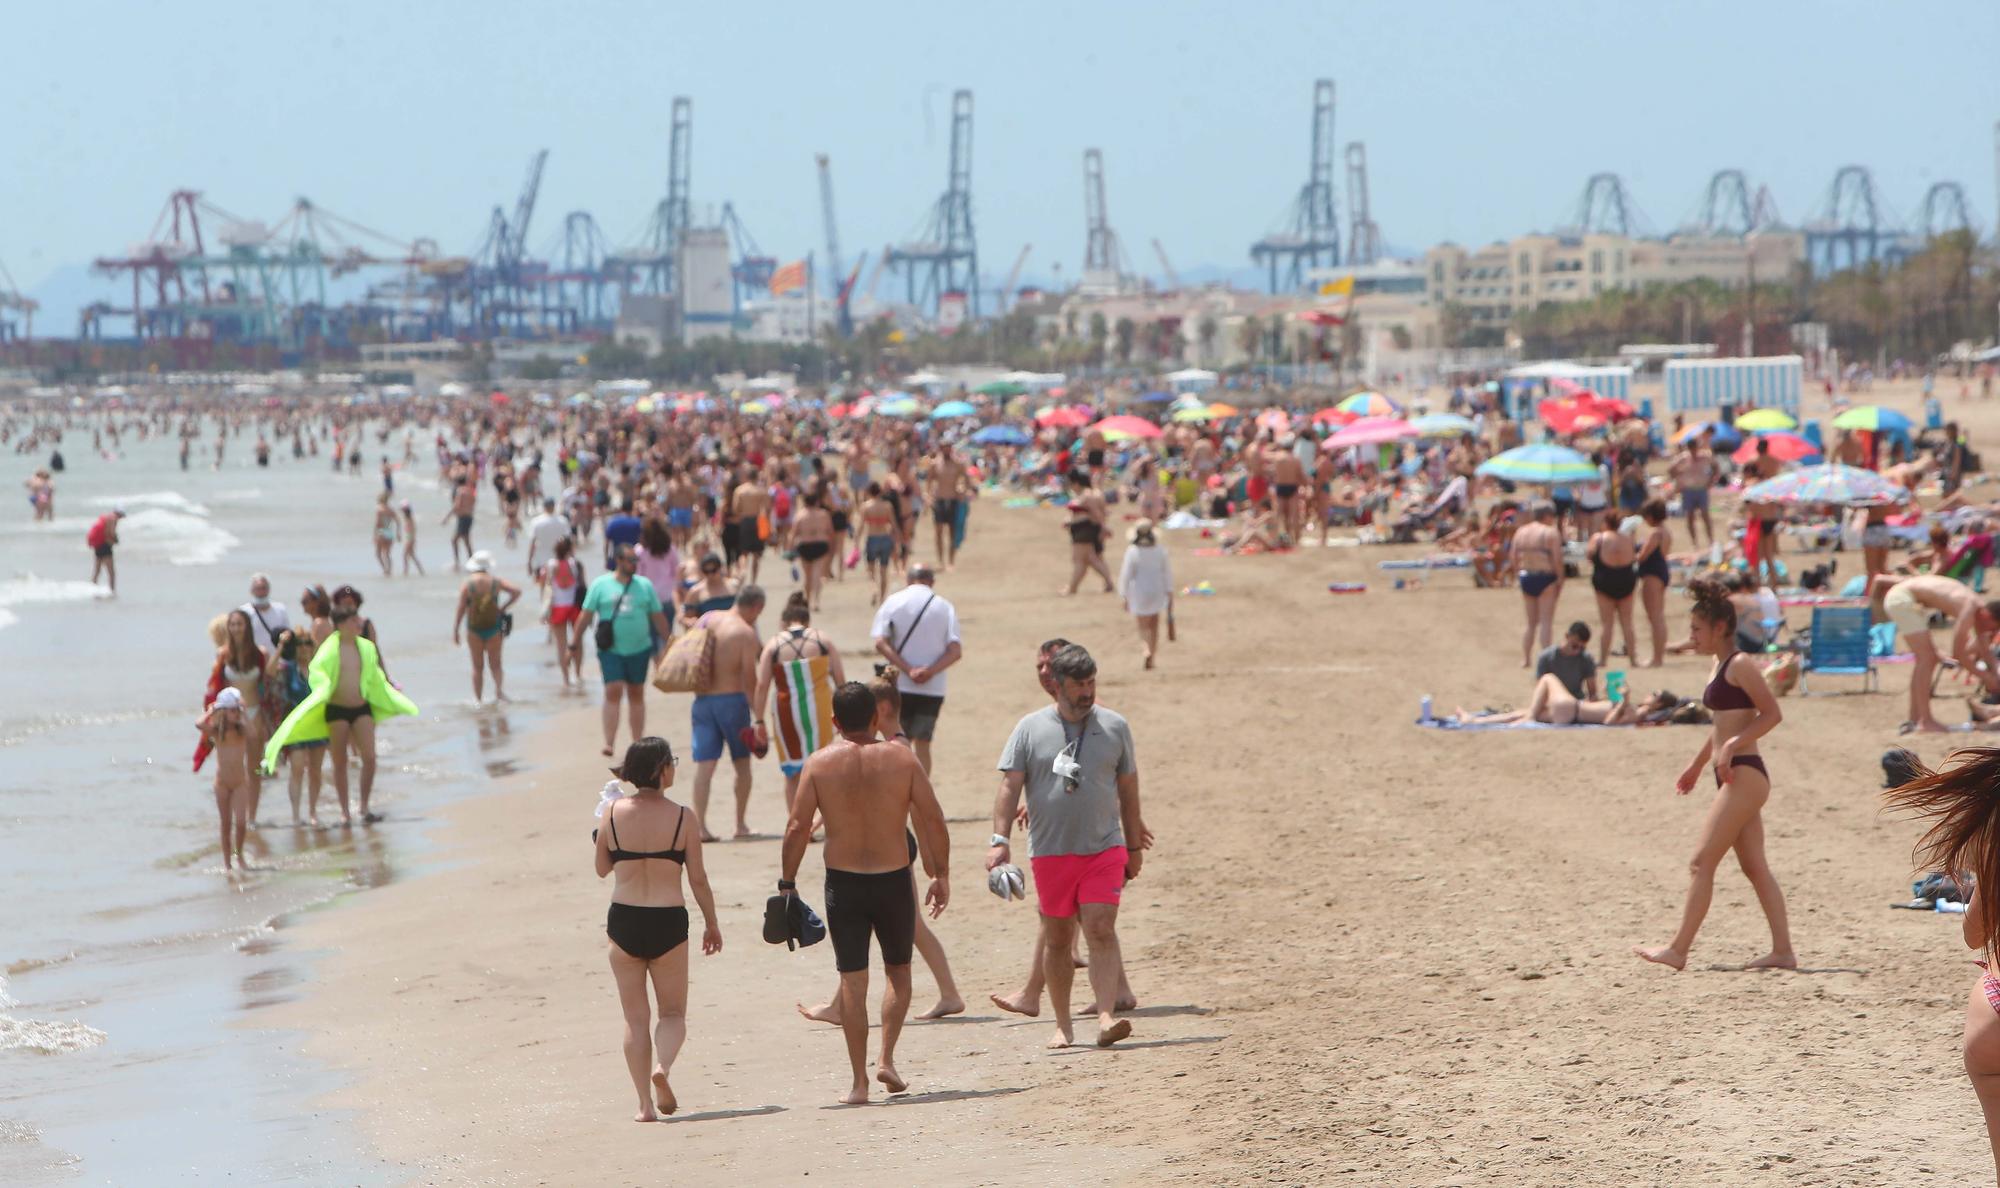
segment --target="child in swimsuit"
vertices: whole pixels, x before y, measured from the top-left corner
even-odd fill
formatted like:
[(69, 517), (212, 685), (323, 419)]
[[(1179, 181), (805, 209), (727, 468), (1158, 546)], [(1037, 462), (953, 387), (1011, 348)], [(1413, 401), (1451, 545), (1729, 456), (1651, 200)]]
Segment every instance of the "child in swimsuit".
[(250, 751), (242, 697), (234, 687), (225, 687), (197, 724), (215, 750), (217, 764), (214, 783), (225, 871), (243, 866), (243, 845), (248, 823), (250, 770), (247, 757)]

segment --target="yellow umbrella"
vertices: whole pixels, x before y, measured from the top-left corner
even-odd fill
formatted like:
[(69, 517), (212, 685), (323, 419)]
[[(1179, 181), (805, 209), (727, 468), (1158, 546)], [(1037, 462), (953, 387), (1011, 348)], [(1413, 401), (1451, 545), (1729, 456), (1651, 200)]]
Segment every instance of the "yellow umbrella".
[(1797, 428), (1797, 422), (1791, 417), (1778, 409), (1755, 409), (1736, 419), (1734, 425), (1737, 429), (1751, 432), (1791, 430)]
[(1206, 421), (1214, 418), (1216, 414), (1209, 408), (1204, 406), (1183, 408), (1175, 411), (1172, 415), (1172, 420), (1179, 422), (1193, 422)]

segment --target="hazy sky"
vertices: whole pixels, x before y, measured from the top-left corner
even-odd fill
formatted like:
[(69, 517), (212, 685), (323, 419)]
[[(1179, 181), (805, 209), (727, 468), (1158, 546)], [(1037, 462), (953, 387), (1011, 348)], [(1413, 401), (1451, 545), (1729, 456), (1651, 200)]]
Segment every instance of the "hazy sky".
[(1104, 150), (1111, 221), (1139, 268), (1154, 272), (1154, 236), (1182, 268), (1247, 266), (1247, 245), (1273, 226), (1306, 176), (1312, 80), (1337, 80), (1336, 139), (1367, 142), (1375, 214), (1389, 243), (1419, 249), (1445, 237), (1472, 244), (1566, 221), (1592, 171), (1618, 171), (1655, 228), (1690, 218), (1714, 169), (1742, 166), (1794, 222), (1816, 211), (1837, 166), (1871, 165), (1887, 206), (1910, 219), (1931, 181), (1959, 179), (1988, 228), (1994, 221), (1997, 5), (1953, 0), (1911, 5), (1782, 0), (1458, 3), (1280, 0), (1204, 4), (1016, 1), (1005, 5), (515, 3), (508, 0), (345, 0), (338, 4), (110, 1), (12, 5), (2, 50), (10, 100), (0, 188), (0, 257), (22, 285), (142, 240), (171, 188), (190, 187), (242, 217), (275, 221), (297, 196), (404, 239), (432, 236), (450, 253), (472, 249), (495, 202), (511, 206), (532, 151), (552, 149), (529, 246), (545, 245), (568, 210), (590, 210), (615, 240), (634, 238), (665, 187), (668, 110), (674, 94), (693, 97), (692, 187), (697, 211), (731, 200), (766, 252), (788, 259), (823, 246), (813, 154), (832, 155), (843, 249), (850, 256), (911, 235), (944, 184), (951, 89), (975, 90), (974, 193), (984, 272), (1001, 276), (1023, 244), (1035, 245), (1029, 273), (1075, 275), (1084, 251), (1080, 153)]

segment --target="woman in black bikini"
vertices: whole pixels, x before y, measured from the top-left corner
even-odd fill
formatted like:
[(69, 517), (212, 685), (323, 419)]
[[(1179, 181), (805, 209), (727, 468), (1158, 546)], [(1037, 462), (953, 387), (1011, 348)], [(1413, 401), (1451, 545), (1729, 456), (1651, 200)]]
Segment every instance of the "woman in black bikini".
[[(705, 871), (699, 829), (687, 827), (688, 810), (663, 795), (673, 784), (676, 761), (666, 740), (650, 736), (631, 743), (615, 776), (636, 789), (602, 805), (603, 827), (593, 832), (596, 872), (600, 878), (615, 874), (613, 897), (607, 918), (608, 950), (626, 1024), (624, 1055), (641, 1105), (633, 1120), (647, 1123), (678, 1108), (667, 1076), (686, 1037), (689, 920), (682, 885), (683, 872), (706, 921), (702, 944), (704, 955), (714, 955), (723, 948), (716, 909)], [(647, 989), (649, 978), (658, 998), (658, 1022), (653, 1024)]]
[(1072, 575), (1069, 585), (1059, 592), (1074, 596), (1088, 571), (1095, 571), (1104, 581), (1104, 593), (1114, 593), (1114, 581), (1103, 558), (1106, 512), (1103, 500), (1093, 489), (1089, 473), (1081, 469), (1069, 472), (1068, 482), (1072, 492), (1066, 529), (1071, 543)]
[(1586, 552), (1593, 565), (1591, 582), (1600, 612), (1599, 665), (1607, 665), (1612, 647), (1614, 625), (1622, 627), (1625, 641), (1625, 656), (1636, 659), (1633, 618), (1633, 600), (1638, 580), (1635, 570), (1636, 545), (1618, 529), (1619, 514), (1603, 512), (1601, 529), (1591, 536)]
[(1652, 659), (1648, 667), (1660, 667), (1663, 663), (1668, 633), (1665, 610), (1665, 596), (1671, 580), (1668, 552), (1673, 538), (1667, 526), (1668, 514), (1665, 502), (1654, 498), (1643, 505), (1640, 514), (1647, 524), (1637, 556), (1636, 571), (1640, 581), (1640, 595), (1648, 619), (1652, 643)]
[(802, 576), (805, 595), (813, 610), (820, 609), (821, 592), (828, 578), (832, 563), (831, 555), (835, 539), (835, 528), (831, 514), (826, 510), (824, 497), (818, 488), (807, 490), (802, 499), (803, 507), (792, 530)]
[(1711, 901), (1716, 871), (1731, 849), (1756, 893), (1772, 932), (1772, 952), (1745, 964), (1745, 969), (1796, 968), (1784, 897), (1766, 861), (1761, 811), (1770, 794), (1769, 775), (1755, 744), (1782, 720), (1781, 710), (1754, 659), (1735, 649), (1736, 613), (1724, 590), (1710, 582), (1691, 583), (1696, 599), (1689, 631), (1699, 650), (1719, 661), (1701, 699), (1714, 717), (1711, 735), (1675, 783), (1681, 796), (1691, 792), (1706, 766), (1718, 785), (1691, 868), (1691, 880), (1679, 929), (1667, 946), (1632, 950), (1643, 959), (1681, 970)]
[(1509, 554), (1524, 601), (1526, 624), (1523, 640), (1523, 667), (1531, 666), (1538, 650), (1551, 646), (1555, 609), (1560, 596), (1563, 576), (1563, 545), (1559, 530), (1554, 526), (1555, 508), (1547, 503), (1537, 503), (1533, 509), (1531, 522), (1518, 527), (1509, 543)]

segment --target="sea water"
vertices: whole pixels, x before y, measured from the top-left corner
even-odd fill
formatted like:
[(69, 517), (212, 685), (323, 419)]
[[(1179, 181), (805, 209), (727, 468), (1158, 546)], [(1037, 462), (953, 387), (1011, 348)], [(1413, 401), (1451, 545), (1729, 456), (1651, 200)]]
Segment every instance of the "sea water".
[[(528, 603), (506, 655), (513, 703), (503, 709), (471, 704), (466, 653), (449, 639), (460, 575), (453, 575), (434, 456), (419, 437), (418, 462), (396, 474), (396, 500), (412, 500), (427, 577), (400, 577), (382, 577), (370, 541), (382, 454), (403, 459), (402, 431), (383, 442), (370, 432), (362, 475), (334, 474), (327, 453), (294, 461), (286, 440), (266, 468), (254, 465), (254, 431), (233, 436), (220, 469), (207, 437), (184, 473), (172, 438), (127, 436), (114, 458), (92, 453), (87, 429), (66, 434), (52, 522), (33, 523), (21, 483), (48, 454), (0, 456), (0, 491), (18, 494), (0, 513), (0, 1183), (393, 1183), (401, 1175), (370, 1154), (352, 1120), (313, 1105), (339, 1078), (298, 1055), (298, 1035), (235, 1025), (301, 993), (315, 956), (287, 943), (286, 921), (421, 867), (429, 814), (444, 802), (479, 791), (514, 764), (511, 736), (557, 704), (552, 656)], [(210, 767), (191, 772), (196, 718), (214, 654), (209, 621), (246, 600), (250, 576), (269, 573), (275, 599), (292, 609), (306, 584), (359, 586), (395, 678), (424, 712), (381, 725), (374, 807), (390, 819), (371, 828), (294, 830), (284, 776), (266, 780), (245, 876), (223, 874)], [(121, 506), (117, 598), (90, 580), (89, 524)], [(489, 495), (473, 534), (506, 578), (524, 584), (522, 549), (505, 547)], [(322, 821), (339, 820), (329, 764), (320, 806)]]

